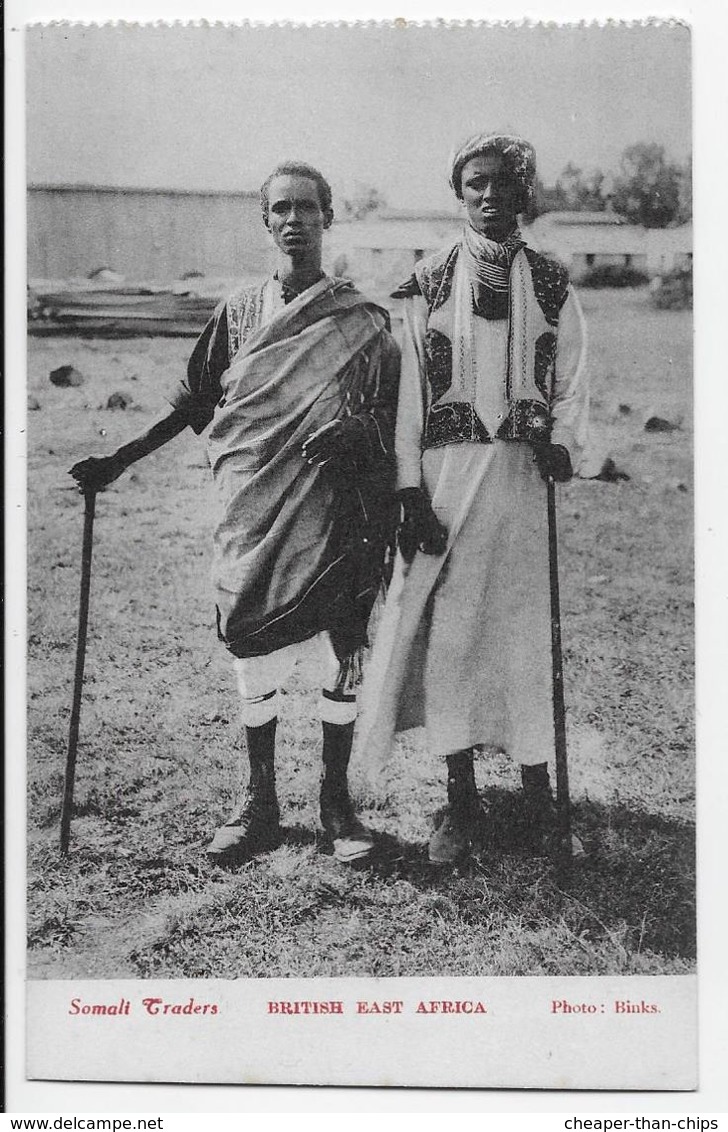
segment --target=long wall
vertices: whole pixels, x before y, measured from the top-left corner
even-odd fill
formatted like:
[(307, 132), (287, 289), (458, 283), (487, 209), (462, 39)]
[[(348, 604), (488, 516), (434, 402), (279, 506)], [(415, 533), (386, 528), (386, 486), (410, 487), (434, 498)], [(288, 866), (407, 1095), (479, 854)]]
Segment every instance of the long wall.
[(31, 185), (28, 191), (28, 278), (59, 279), (87, 275), (100, 268), (110, 268), (130, 280), (171, 281), (193, 270), (208, 276), (256, 277), (266, 273), (272, 262), (271, 244), (262, 223), (257, 192), (193, 192), (157, 189), (148, 190), (91, 186)]

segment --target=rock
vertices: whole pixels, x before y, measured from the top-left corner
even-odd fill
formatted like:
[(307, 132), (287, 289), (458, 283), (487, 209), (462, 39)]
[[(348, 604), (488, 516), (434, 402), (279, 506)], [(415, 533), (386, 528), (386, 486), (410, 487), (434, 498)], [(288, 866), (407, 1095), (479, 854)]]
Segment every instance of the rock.
[(629, 481), (631, 478), (629, 474), (617, 467), (614, 459), (602, 451), (601, 453), (593, 452), (585, 459), (579, 472), (580, 478), (592, 481), (597, 480), (604, 482), (610, 482)]
[(679, 430), (680, 426), (679, 424), (658, 416), (650, 416), (644, 426), (644, 431), (649, 432), (669, 432)]
[(83, 385), (85, 380), (82, 374), (71, 365), (64, 365), (50, 372), (49, 377), (50, 382), (56, 386), (61, 387), (77, 387)]
[(593, 478), (600, 481), (613, 483), (623, 481), (630, 481), (630, 475), (616, 466), (615, 462), (611, 457), (607, 457), (604, 461), (600, 470)]
[(120, 391), (116, 391), (109, 396), (106, 405), (107, 410), (125, 410), (133, 404), (133, 399), (130, 395)]
[(89, 273), (87, 278), (99, 282), (120, 283), (124, 281), (124, 276), (106, 267), (100, 267)]
[(682, 493), (687, 493), (689, 489), (687, 485), (681, 481), (675, 484), (676, 490)]
[(618, 406), (618, 410), (621, 415), (627, 415), (631, 414), (632, 410), (631, 406), (626, 403), (620, 403)]
[(36, 411), (41, 409), (41, 405), (37, 398), (29, 394), (27, 401), (27, 407), (28, 411)]

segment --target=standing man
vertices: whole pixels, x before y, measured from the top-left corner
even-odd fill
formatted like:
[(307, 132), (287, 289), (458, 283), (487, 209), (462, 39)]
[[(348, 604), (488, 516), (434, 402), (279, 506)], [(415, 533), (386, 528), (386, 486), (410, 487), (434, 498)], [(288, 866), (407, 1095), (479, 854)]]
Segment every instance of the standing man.
[(277, 247), (277, 270), (272, 278), (236, 293), (219, 306), (194, 348), (185, 381), (175, 392), (172, 411), (143, 434), (108, 457), (88, 457), (70, 470), (82, 489), (101, 489), (134, 463), (190, 426), (198, 434), (211, 425), (207, 440), (209, 463), (223, 503), (223, 515), (213, 537), (218, 633), (232, 655), (240, 694), (250, 776), (239, 806), (214, 837), (207, 854), (216, 863), (234, 862), (278, 845), (280, 830), (274, 763), (280, 687), (289, 676), (305, 642), (313, 639), (319, 665), (324, 768), (320, 799), (321, 821), (337, 859), (345, 863), (368, 857), (373, 838), (356, 817), (348, 791), (347, 771), (353, 737), (360, 656), (373, 603), (380, 586), (391, 532), (393, 477), (393, 438), (399, 359), (385, 312), (358, 293), (350, 282), (326, 276), (322, 270), (322, 237), (333, 221), (330, 185), (316, 168), (290, 161), (275, 168), (261, 188), (262, 217)]
[(450, 864), (468, 852), (484, 815), (474, 780), (473, 750), (480, 745), (506, 750), (521, 768), (529, 840), (539, 850), (548, 841), (555, 815), (547, 762), (554, 749), (549, 561), (545, 478), (567, 481), (579, 462), (586, 437), (588, 399), (583, 318), (565, 269), (528, 248), (518, 228), (518, 217), (532, 198), (536, 173), (534, 147), (519, 137), (484, 134), (470, 139), (453, 156), (449, 181), (466, 214), (462, 237), (444, 252), (418, 263), (414, 275), (392, 296), (404, 299), (404, 336), (396, 438), (397, 480), (404, 516), (399, 538), (400, 552), (376, 640), (365, 692), (364, 748), (372, 760), (388, 755), (396, 732), (424, 724), (430, 746), (447, 762), (447, 809), (428, 846), (431, 861)]

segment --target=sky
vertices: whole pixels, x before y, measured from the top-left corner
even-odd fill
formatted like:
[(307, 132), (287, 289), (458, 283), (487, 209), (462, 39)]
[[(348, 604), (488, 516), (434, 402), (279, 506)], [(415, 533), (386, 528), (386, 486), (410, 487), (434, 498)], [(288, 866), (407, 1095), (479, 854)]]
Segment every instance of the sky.
[(536, 145), (542, 179), (551, 184), (569, 160), (586, 170), (616, 171), (623, 148), (638, 141), (658, 142), (672, 159), (683, 161), (691, 151), (690, 31), (680, 25), (383, 27), (72, 26), (57, 25), (26, 30), (27, 169), (30, 182), (90, 183), (199, 189), (256, 189), (270, 168), (282, 158), (297, 157), (320, 166), (339, 192), (352, 193), (357, 183), (376, 186), (392, 207), (422, 209), (451, 207), (446, 165), (453, 145), (475, 131), (494, 130), (523, 134)]

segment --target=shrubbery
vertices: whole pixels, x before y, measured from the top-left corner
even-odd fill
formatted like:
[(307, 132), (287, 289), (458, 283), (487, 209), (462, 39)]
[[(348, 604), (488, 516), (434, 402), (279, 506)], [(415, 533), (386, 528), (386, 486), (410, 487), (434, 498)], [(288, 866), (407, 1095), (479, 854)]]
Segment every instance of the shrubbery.
[(645, 273), (628, 265), (620, 264), (603, 264), (590, 268), (587, 272), (579, 281), (579, 287), (596, 288), (605, 288), (609, 287), (620, 288), (644, 286), (649, 283), (649, 276)]
[(651, 296), (653, 304), (660, 309), (692, 309), (693, 301), (693, 287), (692, 266), (684, 266), (671, 269), (656, 278), (654, 282)]

